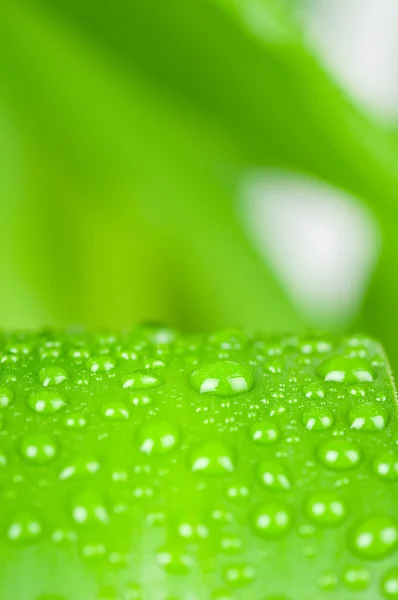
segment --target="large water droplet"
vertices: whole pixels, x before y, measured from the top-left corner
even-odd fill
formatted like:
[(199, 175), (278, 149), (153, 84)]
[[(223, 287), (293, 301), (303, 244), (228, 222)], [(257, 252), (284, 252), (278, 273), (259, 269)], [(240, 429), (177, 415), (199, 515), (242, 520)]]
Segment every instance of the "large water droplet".
[(254, 382), (251, 372), (244, 366), (238, 363), (230, 361), (219, 361), (204, 366), (193, 372), (190, 378), (190, 385), (196, 391), (202, 394), (210, 394), (218, 396), (235, 396), (246, 392), (252, 389)]
[(187, 574), (194, 563), (193, 559), (190, 555), (175, 548), (163, 548), (157, 552), (157, 558), (158, 564), (162, 566), (165, 571), (173, 575), (183, 575)]
[(99, 356), (90, 358), (86, 363), (86, 367), (93, 373), (105, 373), (113, 370), (117, 366), (114, 360), (108, 356)]
[(254, 532), (261, 537), (268, 539), (277, 539), (286, 535), (292, 527), (293, 518), (291, 510), (288, 506), (280, 503), (267, 503), (256, 508), (252, 515), (252, 524)]
[(29, 435), (23, 439), (20, 444), (20, 451), (23, 459), (32, 464), (39, 465), (48, 463), (55, 459), (58, 453), (58, 445), (54, 438), (45, 434)]
[(79, 456), (65, 465), (60, 472), (59, 477), (60, 480), (68, 480), (87, 476), (92, 475), (98, 472), (101, 466), (99, 461), (95, 457), (91, 456)]
[(324, 466), (330, 469), (337, 470), (347, 470), (352, 469), (359, 465), (362, 459), (362, 456), (359, 448), (355, 443), (344, 439), (330, 439), (321, 444), (318, 449), (318, 457)]
[(144, 425), (137, 431), (137, 440), (141, 451), (151, 455), (162, 455), (166, 454), (175, 448), (178, 444), (180, 440), (180, 432), (177, 426), (167, 421), (154, 421)]
[(100, 411), (101, 415), (105, 418), (109, 420), (116, 421), (124, 421), (129, 419), (130, 414), (128, 409), (124, 403), (120, 401), (112, 401), (114, 402), (109, 402), (102, 405)]
[(206, 442), (197, 447), (192, 451), (190, 456), (191, 468), (192, 471), (202, 473), (206, 475), (219, 475), (229, 473), (235, 471), (235, 454), (232, 448), (220, 441), (209, 441), (211, 442)]
[(101, 495), (95, 490), (88, 489), (78, 493), (74, 496), (71, 509), (73, 519), (78, 525), (83, 525), (108, 524), (110, 520), (107, 508)]
[(323, 407), (315, 407), (310, 407), (305, 410), (302, 415), (302, 421), (304, 426), (310, 431), (323, 431), (329, 429), (333, 426), (334, 420), (333, 416), (330, 411)]
[(318, 366), (317, 373), (323, 380), (331, 382), (342, 382), (350, 384), (373, 382), (375, 378), (374, 370), (366, 360), (358, 357), (338, 356), (326, 360)]
[(396, 523), (393, 519), (384, 516), (382, 517), (368, 517), (354, 526), (349, 536), (349, 546), (354, 554), (363, 559), (369, 560), (382, 558), (389, 555), (392, 551), (396, 549), (398, 542), (398, 528)]

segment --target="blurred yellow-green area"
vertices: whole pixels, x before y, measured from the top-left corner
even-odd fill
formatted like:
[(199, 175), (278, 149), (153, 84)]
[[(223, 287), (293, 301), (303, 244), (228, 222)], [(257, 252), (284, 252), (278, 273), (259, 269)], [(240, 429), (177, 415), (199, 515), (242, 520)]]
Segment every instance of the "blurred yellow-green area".
[[(187, 331), (216, 329), (234, 325), (272, 332), (307, 328), (360, 329), (379, 337), (398, 366), (398, 232), (398, 140), (394, 111), (386, 119), (358, 96), (315, 41), (309, 18), (326, 0), (183, 0), (2, 0), (0, 7), (0, 312), (2, 328), (28, 328), (82, 323), (88, 326), (121, 327), (140, 321), (166, 322)], [(341, 42), (347, 23), (336, 23), (333, 40), (344, 68), (355, 54), (366, 86), (369, 95), (382, 91), (383, 80), (371, 80), (372, 73), (379, 74), (371, 59), (378, 46), (362, 55), (358, 34), (361, 24), (357, 19), (345, 47)], [(341, 1), (329, 2), (332, 17), (344, 8)], [(355, 3), (365, 16), (369, 2)]]

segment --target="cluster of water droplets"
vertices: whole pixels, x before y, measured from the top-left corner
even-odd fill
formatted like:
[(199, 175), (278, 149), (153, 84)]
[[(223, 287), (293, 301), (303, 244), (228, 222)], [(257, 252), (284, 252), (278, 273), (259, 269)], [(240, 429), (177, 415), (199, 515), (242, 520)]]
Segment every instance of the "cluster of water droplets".
[(66, 567), (80, 561), (91, 573), (84, 591), (67, 593), (67, 576), (19, 598), (23, 600), (152, 600), (237, 599), (296, 600), (300, 588), (300, 600), (351, 599), (398, 598), (398, 573), (395, 563), (398, 546), (398, 446), (396, 401), (387, 363), (379, 344), (363, 336), (330, 339), (321, 336), (268, 339), (231, 329), (204, 336), (183, 337), (164, 327), (146, 326), (122, 333), (73, 331), (7, 335), (0, 343), (0, 523), (4, 523), (0, 559), (12, 553), (16, 562), (38, 547), (38, 556), (62, 556)]

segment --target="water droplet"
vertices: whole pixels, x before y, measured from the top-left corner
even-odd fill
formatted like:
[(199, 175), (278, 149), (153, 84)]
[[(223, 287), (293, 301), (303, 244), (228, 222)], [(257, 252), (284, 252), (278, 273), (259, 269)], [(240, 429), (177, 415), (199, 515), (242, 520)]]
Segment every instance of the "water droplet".
[(306, 398), (314, 400), (321, 400), (325, 397), (326, 393), (325, 389), (321, 386), (318, 384), (312, 384), (304, 388), (304, 394)]
[(80, 429), (84, 428), (87, 424), (87, 419), (82, 413), (78, 412), (73, 412), (75, 413), (70, 413), (63, 417), (63, 425), (68, 428), (75, 429)]
[(115, 361), (108, 356), (97, 356), (91, 358), (86, 362), (86, 366), (88, 370), (89, 370), (93, 373), (105, 373), (113, 370), (116, 366)]
[(267, 421), (257, 421), (251, 426), (250, 431), (250, 436), (253, 441), (259, 444), (271, 444), (277, 442), (280, 436), (280, 430), (276, 425), (271, 422)]
[(86, 457), (82, 456), (79, 456), (65, 465), (60, 472), (59, 477), (60, 480), (68, 480), (95, 474), (98, 472), (101, 466), (99, 462), (95, 457), (91, 456)]
[(238, 350), (245, 346), (248, 340), (246, 335), (240, 329), (228, 328), (230, 329), (225, 329), (215, 332), (208, 337), (208, 343), (213, 346), (217, 346), (225, 350)]
[(397, 547), (398, 541), (398, 530), (396, 522), (392, 519), (388, 517), (368, 517), (356, 525), (352, 530), (349, 537), (349, 544), (353, 553), (361, 558), (370, 560), (382, 558), (388, 555)]
[(109, 402), (102, 405), (100, 411), (101, 415), (107, 419), (111, 420), (118, 421), (128, 420), (130, 415), (129, 410), (123, 402), (117, 401)]
[(222, 551), (228, 554), (233, 554), (240, 553), (243, 549), (243, 541), (241, 537), (235, 534), (226, 534), (221, 538), (220, 543), (220, 547)]
[(156, 387), (162, 384), (164, 382), (162, 380), (157, 374), (150, 370), (138, 370), (130, 373), (122, 378), (122, 384), (123, 388), (127, 388), (135, 390), (139, 390), (151, 388)]
[(12, 402), (14, 398), (14, 394), (10, 388), (6, 387), (0, 387), (0, 408), (4, 408), (9, 406)]
[(257, 535), (266, 539), (277, 539), (283, 537), (288, 533), (292, 526), (293, 518), (290, 508), (286, 505), (279, 503), (267, 503), (260, 506), (253, 512), (252, 521), (253, 530)]
[(398, 599), (398, 568), (396, 567), (389, 570), (384, 576), (381, 583), (381, 590), (383, 597), (389, 600), (394, 600)]
[(229, 473), (235, 471), (235, 454), (231, 447), (227, 446), (224, 442), (218, 441), (210, 441), (202, 444), (193, 450), (190, 457), (191, 463), (191, 471), (198, 472), (208, 475), (219, 475)]
[(359, 465), (362, 459), (362, 455), (357, 445), (353, 442), (343, 439), (330, 439), (321, 444), (318, 450), (318, 457), (322, 464), (328, 468), (334, 470), (347, 470), (352, 469)]
[(180, 438), (180, 432), (177, 426), (167, 421), (155, 421), (146, 424), (139, 428), (137, 434), (137, 440), (141, 451), (151, 455), (162, 455), (166, 454), (175, 448), (179, 444)]
[(285, 467), (279, 463), (274, 461), (264, 461), (258, 466), (257, 473), (262, 484), (269, 489), (279, 491), (287, 490), (291, 489), (292, 485), (289, 473)]
[(349, 412), (348, 417), (348, 421), (351, 428), (357, 430), (367, 432), (379, 431), (384, 429), (388, 423), (389, 417), (388, 413), (382, 408), (374, 404), (368, 403), (367, 404), (363, 403), (352, 408)]
[(66, 371), (60, 367), (56, 366), (48, 366), (42, 368), (39, 372), (39, 378), (44, 387), (52, 386), (60, 384), (67, 379), (68, 375)]
[(323, 407), (310, 407), (303, 411), (302, 417), (302, 421), (304, 426), (310, 431), (323, 431), (329, 429), (333, 426), (334, 422), (334, 418), (330, 411)]
[(26, 437), (21, 441), (20, 450), (22, 457), (29, 463), (37, 465), (48, 463), (55, 459), (58, 453), (58, 446), (55, 439), (45, 434), (39, 434), (35, 435), (31, 435)]
[(374, 472), (385, 480), (394, 481), (398, 481), (398, 452), (390, 451), (385, 451), (373, 460), (372, 468)]
[(48, 415), (53, 414), (61, 410), (66, 407), (67, 403), (66, 399), (58, 392), (54, 391), (47, 391), (43, 390), (38, 392), (32, 393), (28, 398), (27, 402), (29, 407), (35, 412), (39, 414)]
[(332, 527), (340, 525), (347, 515), (347, 510), (345, 505), (338, 495), (338, 494), (332, 491), (318, 491), (310, 496), (305, 503), (304, 509), (307, 517), (315, 524), (325, 527)]
[(256, 578), (256, 572), (253, 566), (248, 564), (236, 564), (225, 567), (223, 573), (223, 577), (226, 583), (231, 586), (236, 587), (244, 586), (251, 583)]
[(241, 364), (230, 361), (219, 361), (204, 366), (193, 372), (190, 378), (190, 385), (196, 391), (202, 394), (210, 394), (218, 396), (233, 396), (241, 394), (251, 390), (254, 384), (253, 376), (249, 370)]
[(343, 582), (347, 588), (353, 591), (362, 591), (368, 588), (370, 581), (370, 575), (369, 570), (362, 566), (350, 566), (345, 569), (342, 578)]
[(330, 382), (342, 382), (350, 384), (373, 382), (375, 378), (375, 374), (369, 363), (364, 359), (357, 357), (337, 356), (326, 360), (317, 367), (317, 374), (324, 380)]
[(159, 565), (163, 567), (165, 571), (173, 575), (183, 575), (187, 574), (194, 563), (193, 559), (190, 555), (175, 548), (163, 548), (157, 552), (157, 560)]
[(80, 525), (89, 525), (108, 524), (110, 520), (107, 508), (101, 495), (95, 490), (88, 489), (78, 493), (74, 497), (71, 507), (73, 520)]
[(30, 511), (26, 510), (17, 513), (10, 521), (7, 528), (7, 537), (9, 541), (16, 543), (21, 543), (25, 544), (34, 543), (41, 535), (43, 531), (43, 527), (41, 522), (37, 515)]
[(333, 572), (329, 571), (321, 574), (318, 578), (317, 582), (320, 589), (324, 591), (332, 591), (336, 589), (338, 585), (338, 576)]
[(226, 496), (228, 500), (235, 501), (246, 501), (250, 494), (250, 489), (246, 484), (242, 483), (233, 483), (228, 486), (226, 492)]

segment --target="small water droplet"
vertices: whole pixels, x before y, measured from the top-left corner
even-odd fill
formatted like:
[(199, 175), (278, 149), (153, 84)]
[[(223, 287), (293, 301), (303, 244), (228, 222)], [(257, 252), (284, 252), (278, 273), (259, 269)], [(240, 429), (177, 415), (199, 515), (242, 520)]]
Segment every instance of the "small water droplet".
[(326, 395), (326, 391), (321, 385), (317, 384), (312, 384), (306, 387), (305, 387), (303, 391), (306, 398), (314, 400), (322, 400)]
[(79, 525), (84, 525), (107, 524), (110, 522), (109, 514), (101, 494), (95, 490), (87, 489), (76, 494), (73, 499), (71, 509), (73, 520)]
[(293, 518), (291, 510), (287, 505), (280, 503), (266, 503), (256, 508), (252, 515), (252, 524), (254, 532), (259, 536), (268, 539), (277, 539), (283, 537), (288, 533), (292, 526)]
[(386, 451), (381, 454), (375, 458), (372, 464), (372, 470), (379, 476), (386, 480), (393, 481), (398, 481), (398, 452), (390, 451)]
[(167, 547), (159, 550), (157, 554), (157, 560), (159, 565), (164, 568), (165, 571), (173, 575), (183, 575), (187, 574), (194, 563), (192, 556), (175, 548), (167, 548)]
[(204, 366), (193, 372), (190, 378), (190, 385), (196, 391), (202, 394), (211, 394), (217, 396), (233, 396), (241, 394), (251, 390), (254, 384), (253, 376), (249, 370), (241, 364), (230, 361), (219, 361)]
[(337, 356), (326, 360), (317, 367), (317, 373), (324, 381), (353, 384), (373, 382), (375, 378), (375, 374), (370, 364), (364, 359), (357, 357), (341, 356)]
[(114, 360), (108, 356), (97, 356), (89, 359), (86, 363), (87, 369), (93, 373), (105, 373), (113, 370), (117, 366)]
[(259, 444), (271, 444), (277, 442), (280, 436), (280, 431), (278, 427), (273, 423), (268, 421), (257, 421), (251, 426), (250, 431), (250, 436), (253, 441)]
[(123, 377), (121, 381), (123, 388), (126, 388), (134, 390), (141, 390), (156, 387), (163, 383), (162, 379), (155, 373), (149, 369), (147, 370), (138, 370), (134, 371)]
[(374, 404), (368, 403), (364, 403), (354, 407), (349, 411), (348, 418), (348, 422), (351, 428), (359, 431), (368, 432), (380, 431), (384, 429), (388, 423), (389, 417), (388, 413), (382, 408)]
[(257, 473), (261, 482), (267, 489), (279, 491), (287, 490), (291, 489), (292, 485), (290, 475), (286, 468), (281, 464), (275, 461), (264, 461), (258, 466)]
[(101, 415), (105, 418), (109, 420), (117, 421), (121, 421), (128, 420), (130, 416), (129, 410), (123, 402), (119, 401), (114, 401), (112, 402), (108, 402), (102, 405), (100, 411)]
[(41, 520), (34, 513), (29, 510), (18, 512), (10, 521), (7, 528), (7, 537), (9, 541), (16, 543), (21, 543), (25, 544), (34, 543), (41, 535), (43, 531), (43, 526)]
[(355, 443), (344, 439), (331, 439), (326, 441), (319, 446), (317, 455), (322, 464), (328, 468), (334, 470), (347, 470), (352, 469), (358, 466), (362, 459), (361, 451)]
[(248, 564), (233, 564), (235, 565), (230, 565), (224, 568), (223, 577), (226, 583), (231, 586), (235, 587), (239, 587), (244, 586), (253, 582), (256, 577), (256, 573), (255, 569), (252, 565)]
[(68, 428), (75, 429), (80, 429), (84, 428), (87, 424), (87, 418), (80, 412), (73, 412), (75, 413), (70, 413), (64, 416), (63, 421), (63, 425)]
[(383, 597), (389, 600), (394, 600), (398, 599), (398, 568), (396, 567), (389, 570), (384, 576), (381, 583), (381, 590)]
[(176, 448), (180, 440), (180, 429), (175, 425), (167, 421), (154, 421), (146, 424), (139, 428), (137, 434), (137, 440), (141, 451), (149, 455), (155, 455), (160, 456), (168, 453), (175, 448)]
[(29, 435), (23, 439), (20, 444), (20, 452), (23, 459), (32, 464), (39, 465), (48, 463), (55, 459), (58, 453), (58, 445), (54, 438), (45, 434)]
[(389, 555), (392, 551), (396, 549), (398, 542), (398, 528), (396, 523), (393, 519), (384, 516), (382, 517), (368, 517), (355, 525), (349, 535), (349, 545), (353, 553), (361, 558), (370, 560), (379, 559)]
[(49, 391), (43, 390), (31, 394), (28, 398), (27, 402), (29, 407), (35, 412), (39, 414), (48, 415), (58, 412), (67, 406), (67, 402), (63, 395), (56, 391)]
[(235, 453), (231, 447), (220, 441), (211, 441), (203, 443), (192, 451), (190, 456), (191, 470), (195, 472), (202, 473), (206, 475), (219, 475), (233, 472), (235, 469)]
[(39, 378), (44, 387), (52, 386), (60, 384), (67, 379), (68, 375), (66, 371), (60, 367), (56, 366), (48, 366), (42, 368), (39, 372)]
[(347, 588), (353, 591), (361, 591), (365, 590), (369, 587), (370, 579), (370, 574), (367, 568), (361, 566), (353, 565), (355, 566), (350, 566), (345, 569), (342, 576), (342, 580)]
[(92, 456), (79, 456), (65, 465), (60, 472), (59, 477), (60, 480), (68, 480), (87, 476), (92, 475), (98, 472), (101, 466), (100, 462), (96, 458)]
[(233, 554), (240, 553), (243, 549), (243, 541), (241, 537), (235, 534), (225, 534), (220, 541), (220, 547), (222, 551), (228, 554)]
[(333, 426), (334, 422), (334, 418), (330, 411), (323, 407), (317, 407), (313, 406), (315, 407), (310, 407), (305, 410), (302, 415), (302, 421), (304, 426), (310, 431), (323, 431), (329, 429)]
[(0, 408), (4, 408), (9, 406), (13, 401), (14, 397), (14, 394), (10, 388), (6, 387), (0, 387)]
[(319, 491), (312, 494), (305, 503), (304, 508), (306, 516), (315, 524), (325, 527), (334, 527), (340, 525), (347, 515), (347, 510), (345, 505), (336, 492), (330, 491)]

